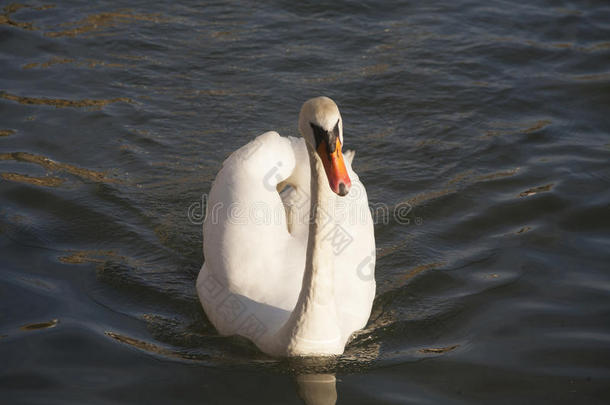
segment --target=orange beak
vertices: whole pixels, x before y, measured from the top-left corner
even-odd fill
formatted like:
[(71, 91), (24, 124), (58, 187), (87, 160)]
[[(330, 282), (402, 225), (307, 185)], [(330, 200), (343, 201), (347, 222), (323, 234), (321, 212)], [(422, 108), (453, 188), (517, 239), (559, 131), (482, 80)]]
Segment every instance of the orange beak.
[(337, 137), (335, 150), (332, 154), (328, 152), (328, 146), (326, 142), (320, 142), (317, 151), (322, 160), (331, 190), (340, 196), (344, 196), (348, 194), (351, 186), (351, 181), (348, 175), (341, 149), (342, 145)]

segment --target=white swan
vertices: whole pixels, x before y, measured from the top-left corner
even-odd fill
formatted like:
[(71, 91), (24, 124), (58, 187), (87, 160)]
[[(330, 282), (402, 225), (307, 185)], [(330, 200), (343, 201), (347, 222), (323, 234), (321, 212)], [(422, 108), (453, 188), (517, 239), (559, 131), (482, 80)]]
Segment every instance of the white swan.
[(205, 261), (197, 278), (197, 292), (207, 316), (221, 335), (240, 335), (252, 340), (261, 351), (273, 356), (341, 355), (351, 334), (367, 324), (375, 293), (375, 244), (372, 219), (365, 189), (350, 165), (355, 153), (347, 151), (343, 160), (343, 124), (337, 105), (328, 97), (317, 97), (304, 103), (299, 116), (299, 130), (303, 138), (281, 137), (275, 132), (265, 133), (227, 157), (209, 192), (203, 229)]

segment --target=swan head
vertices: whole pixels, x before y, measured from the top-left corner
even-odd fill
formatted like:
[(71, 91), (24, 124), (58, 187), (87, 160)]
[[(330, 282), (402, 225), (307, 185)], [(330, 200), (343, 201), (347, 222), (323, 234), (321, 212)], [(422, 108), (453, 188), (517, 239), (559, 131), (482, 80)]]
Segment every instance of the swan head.
[(342, 153), (343, 137), (343, 128), (341, 116), (338, 108), (334, 101), (327, 97), (317, 97), (304, 102), (299, 115), (299, 131), (314, 152), (318, 154), (323, 164), (331, 190), (341, 196), (347, 195), (351, 186), (351, 181), (348, 175)]

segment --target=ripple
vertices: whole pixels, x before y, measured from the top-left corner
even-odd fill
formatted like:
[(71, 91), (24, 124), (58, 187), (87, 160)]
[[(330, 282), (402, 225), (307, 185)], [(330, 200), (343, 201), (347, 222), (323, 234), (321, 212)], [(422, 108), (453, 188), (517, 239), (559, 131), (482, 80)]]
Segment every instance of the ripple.
[(32, 185), (48, 187), (57, 187), (61, 185), (64, 181), (63, 179), (56, 177), (47, 176), (43, 177), (36, 177), (15, 173), (0, 173), (0, 177), (6, 180), (28, 184)]
[(520, 168), (518, 167), (513, 169), (500, 171), (484, 175), (482, 175), (478, 176), (475, 180), (475, 182), (479, 182), (483, 181), (494, 180), (500, 178), (508, 177), (513, 176), (518, 173), (518, 172)]
[(20, 329), (24, 331), (29, 331), (36, 330), (53, 328), (57, 326), (60, 320), (56, 319), (52, 319), (52, 320), (44, 322), (36, 323), (29, 324), (21, 326)]
[[(109, 178), (106, 173), (96, 171), (82, 168), (69, 164), (55, 161), (41, 155), (37, 155), (25, 152), (13, 152), (11, 153), (0, 153), (0, 160), (11, 160), (19, 162), (24, 162), (36, 164), (50, 171), (64, 171), (81, 178), (82, 179), (90, 180), (95, 182), (110, 183), (117, 183), (119, 180)], [(19, 175), (15, 176), (22, 181), (25, 179)], [(30, 183), (37, 181), (35, 180), (31, 180)]]
[(458, 190), (455, 188), (446, 188), (444, 189), (424, 192), (416, 195), (402, 202), (414, 206), (419, 205), (430, 200), (434, 200), (447, 195), (455, 193)]
[(63, 26), (73, 26), (75, 27), (67, 30), (59, 31), (46, 32), (45, 36), (54, 38), (61, 37), (73, 37), (84, 34), (92, 34), (101, 31), (102, 29), (115, 27), (120, 24), (127, 24), (136, 21), (143, 21), (159, 23), (165, 20), (158, 14), (137, 14), (125, 12), (105, 12), (88, 16), (75, 22), (71, 22), (60, 24)]
[(419, 352), (423, 354), (443, 354), (454, 350), (460, 346), (459, 344), (449, 346), (436, 348), (426, 348), (418, 349), (418, 353)]
[(12, 26), (26, 30), (34, 30), (36, 29), (33, 23), (30, 22), (16, 21), (12, 19), (12, 15), (16, 12), (21, 9), (28, 9), (40, 11), (52, 8), (54, 7), (54, 5), (36, 6), (25, 5), (16, 3), (13, 3), (8, 5), (3, 8), (3, 12), (0, 16), (0, 25), (4, 24)]
[(85, 251), (70, 251), (67, 255), (61, 256), (58, 259), (60, 262), (70, 264), (97, 263), (103, 263), (110, 258), (119, 259), (123, 258), (112, 251), (88, 250)]
[(155, 344), (141, 340), (111, 331), (106, 331), (105, 335), (110, 337), (115, 340), (142, 350), (165, 356), (169, 356), (173, 357), (177, 355), (176, 353), (172, 351)]
[(543, 119), (532, 122), (515, 123), (513, 122), (493, 122), (492, 125), (495, 129), (488, 129), (482, 137), (482, 138), (486, 138), (517, 133), (526, 134), (534, 133), (544, 129), (553, 123), (550, 119)]
[(111, 99), (85, 99), (79, 100), (57, 99), (43, 98), (20, 96), (9, 93), (4, 91), (0, 91), (0, 98), (3, 98), (7, 100), (18, 102), (25, 105), (46, 105), (53, 106), (57, 108), (64, 108), (68, 107), (77, 108), (100, 108), (109, 104), (121, 102), (128, 103), (133, 103), (132, 99), (125, 97), (119, 97)]
[(29, 69), (40, 67), (41, 68), (48, 68), (54, 65), (72, 63), (73, 63), (75, 59), (54, 57), (50, 60), (46, 62), (42, 62), (40, 63), (36, 62), (27, 64), (22, 67), (24, 70)]
[(78, 60), (71, 58), (66, 58), (54, 57), (49, 60), (45, 62), (33, 62), (23, 65), (22, 69), (26, 70), (30, 69), (41, 68), (50, 68), (53, 66), (67, 64), (72, 64), (76, 66), (81, 67), (95, 68), (99, 66), (114, 68), (122, 68), (126, 69), (134, 67), (134, 65), (130, 65), (119, 63), (114, 63), (93, 59)]
[(537, 194), (542, 192), (546, 192), (550, 191), (554, 184), (553, 183), (542, 186), (534, 187), (520, 193), (518, 197), (526, 197)]
[(409, 270), (404, 274), (400, 278), (405, 281), (423, 272), (428, 270), (435, 269), (445, 266), (447, 263), (443, 261), (441, 262), (436, 262), (424, 264), (415, 267)]

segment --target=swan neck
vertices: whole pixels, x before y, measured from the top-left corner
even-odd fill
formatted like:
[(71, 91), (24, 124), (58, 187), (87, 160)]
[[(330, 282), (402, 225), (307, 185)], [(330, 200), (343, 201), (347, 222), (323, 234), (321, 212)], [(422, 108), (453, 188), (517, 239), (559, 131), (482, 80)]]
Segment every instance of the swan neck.
[(320, 158), (312, 149), (309, 154), (311, 171), (311, 201), (310, 210), (311, 216), (306, 257), (306, 263), (303, 289), (309, 289), (311, 296), (315, 298), (317, 302), (332, 303), (334, 306), (334, 257), (330, 241), (325, 240), (330, 229), (333, 225), (334, 220), (331, 214), (333, 199), (333, 194), (328, 184), (325, 171)]
[(334, 290), (334, 256), (331, 243), (324, 239), (334, 225), (334, 220), (330, 214), (334, 196), (330, 188), (321, 160), (313, 149), (308, 145), (311, 173), (310, 221), (304, 274), (301, 289), (297, 303), (289, 319), (283, 328), (289, 340), (288, 345), (288, 355), (295, 355), (316, 353), (323, 354), (339, 354), (343, 351), (343, 347), (337, 314)]

